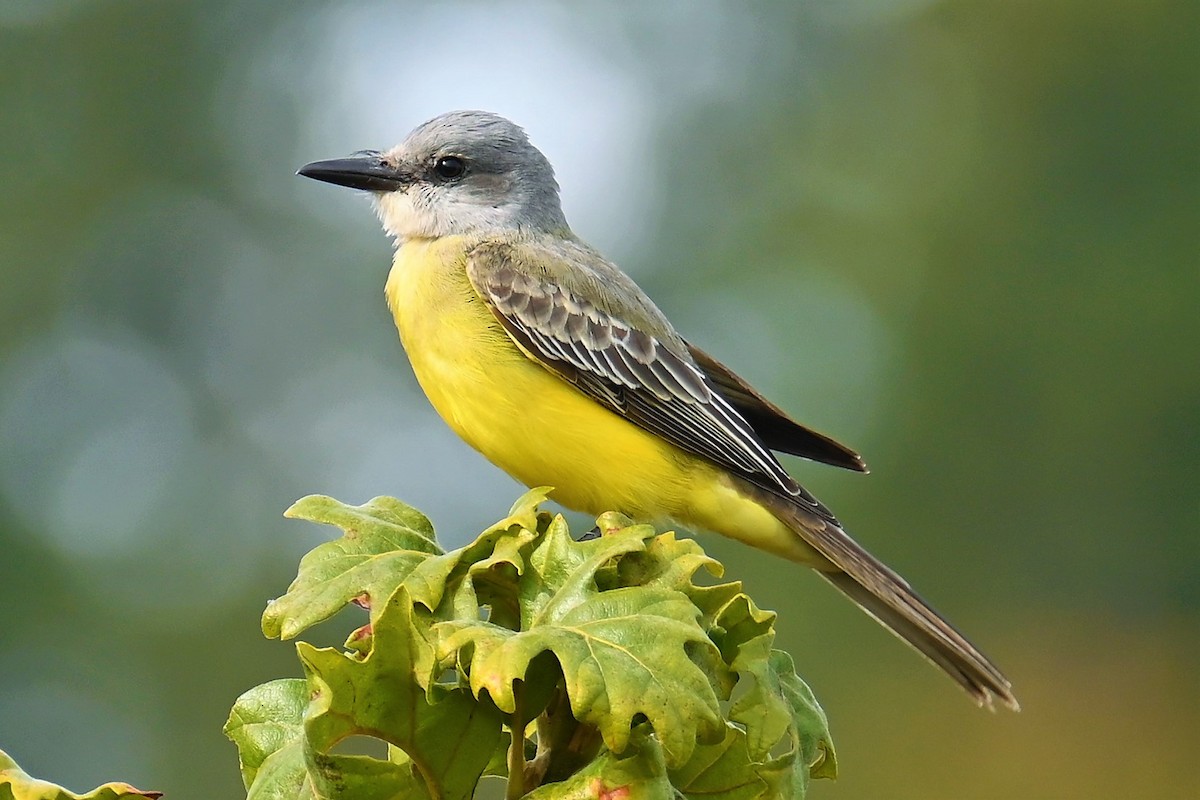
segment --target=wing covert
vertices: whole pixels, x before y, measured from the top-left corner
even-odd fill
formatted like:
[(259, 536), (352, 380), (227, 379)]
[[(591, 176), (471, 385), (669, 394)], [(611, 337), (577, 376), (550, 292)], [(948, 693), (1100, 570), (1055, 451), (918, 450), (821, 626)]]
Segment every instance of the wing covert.
[(476, 247), (468, 257), (467, 271), (472, 284), (511, 337), (547, 368), (574, 384), (578, 389), (630, 421), (680, 447), (733, 470), (766, 489), (800, 500), (815, 513), (836, 523), (832, 514), (789, 476), (741, 413), (714, 387), (679, 339), (678, 353), (663, 340), (605, 310), (577, 290), (573, 291), (535, 269), (537, 258), (562, 258), (558, 253), (527, 253), (529, 245), (492, 244)]

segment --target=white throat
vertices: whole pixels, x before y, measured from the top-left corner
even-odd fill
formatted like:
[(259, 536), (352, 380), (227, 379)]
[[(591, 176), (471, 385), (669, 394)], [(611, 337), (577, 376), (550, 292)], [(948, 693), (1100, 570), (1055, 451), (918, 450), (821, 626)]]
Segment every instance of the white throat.
[(397, 240), (429, 238), (475, 233), (486, 230), (515, 229), (522, 227), (520, 205), (512, 202), (492, 205), (453, 198), (415, 186), (407, 190), (375, 195), (377, 214), (385, 231)]

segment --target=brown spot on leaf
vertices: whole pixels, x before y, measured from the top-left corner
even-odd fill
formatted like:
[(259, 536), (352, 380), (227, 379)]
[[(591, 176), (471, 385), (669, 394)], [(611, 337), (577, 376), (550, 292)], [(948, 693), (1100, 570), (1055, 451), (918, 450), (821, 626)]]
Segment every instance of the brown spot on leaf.
[(601, 790), (598, 796), (598, 800), (625, 800), (631, 794), (629, 785), (622, 785), (605, 790), (601, 784)]

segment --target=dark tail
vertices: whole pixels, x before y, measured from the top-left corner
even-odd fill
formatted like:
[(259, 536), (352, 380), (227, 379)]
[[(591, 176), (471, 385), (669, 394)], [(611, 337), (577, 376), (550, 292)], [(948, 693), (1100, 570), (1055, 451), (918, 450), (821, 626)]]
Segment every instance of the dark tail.
[(977, 704), (993, 709), (996, 701), (1013, 710), (1019, 710), (1019, 705), (1011, 690), (1010, 682), (997, 667), (955, 628), (915, 593), (906, 581), (856, 543), (845, 531), (785, 498), (756, 487), (753, 492), (762, 503), (838, 569), (818, 572), (866, 612), (936, 665), (962, 686)]
[(905, 585), (901, 589), (907, 592), (906, 608), (898, 609), (844, 572), (823, 573), (822, 576), (840, 590), (863, 610), (918, 651), (962, 686), (979, 705), (992, 708), (995, 700), (1014, 710), (1019, 710), (1019, 705), (1011, 690), (1011, 684), (994, 664)]

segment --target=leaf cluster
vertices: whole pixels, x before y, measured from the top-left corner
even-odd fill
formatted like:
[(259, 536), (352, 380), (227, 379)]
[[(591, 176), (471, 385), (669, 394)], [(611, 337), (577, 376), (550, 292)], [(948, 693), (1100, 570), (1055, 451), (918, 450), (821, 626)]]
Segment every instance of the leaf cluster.
[[(290, 639), (353, 602), (367, 610), (367, 623), (351, 633), (342, 649), (296, 644), (306, 677), (263, 684), (238, 698), (225, 729), (238, 748), (248, 798), (470, 798), (485, 774), (504, 778), (509, 799), (650, 797), (803, 798), (810, 777), (834, 777), (837, 767), (824, 715), (787, 654), (772, 648), (775, 614), (758, 609), (736, 581), (706, 585), (697, 580), (704, 572), (718, 579), (723, 569), (695, 543), (609, 513), (597, 519), (597, 537), (576, 542), (562, 517), (539, 511), (545, 489), (527, 492), (503, 519), (462, 549), (443, 552), (426, 517), (393, 498), (377, 498), (359, 507), (316, 495), (301, 499), (286, 515), (338, 526), (343, 535), (306, 554), (287, 593), (269, 605), (261, 621), (266, 635)], [(338, 745), (359, 735), (387, 742), (387, 758), (345, 753)]]

